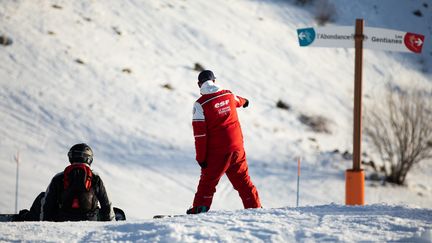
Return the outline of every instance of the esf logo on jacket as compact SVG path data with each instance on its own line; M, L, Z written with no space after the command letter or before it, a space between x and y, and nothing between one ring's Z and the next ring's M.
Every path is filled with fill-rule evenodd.
M230 112L231 110L230 106L228 106L229 102L229 100L225 100L221 102L215 104L214 107L216 108L219 115L224 115Z
M229 100L224 100L224 101L217 103L213 106L216 108L219 108L225 106L229 104Z

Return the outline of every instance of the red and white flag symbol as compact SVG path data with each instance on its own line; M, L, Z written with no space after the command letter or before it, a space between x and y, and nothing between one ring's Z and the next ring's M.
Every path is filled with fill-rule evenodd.
M424 41L424 36L419 34L417 34L411 33L407 32L404 38L404 42L407 48L413 52L417 53L421 53Z

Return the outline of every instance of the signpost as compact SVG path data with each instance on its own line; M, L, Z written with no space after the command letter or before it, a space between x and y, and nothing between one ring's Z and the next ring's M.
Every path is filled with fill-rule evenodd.
M345 201L346 205L364 205L364 172L361 168L361 158L362 118L362 82L363 50L363 45L364 37L363 33L364 27L364 21L361 19L357 19L356 23L354 40L355 42L355 61L354 94L353 134L353 168L350 170L346 170L345 179L346 177L345 194Z
M354 102L353 142L353 168L346 171L346 194L345 201L346 205L364 205L364 172L361 168L361 148L362 126L362 76L363 48L378 50L397 51L402 52L421 53L424 41L424 35L381 28L364 27L364 19L357 19L355 29L351 26L336 26L316 28L303 28L297 30L299 43L300 47L330 47L355 48Z

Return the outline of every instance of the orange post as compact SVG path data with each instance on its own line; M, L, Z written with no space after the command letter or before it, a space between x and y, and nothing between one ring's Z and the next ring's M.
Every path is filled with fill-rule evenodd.
M346 205L364 205L364 171L362 170L358 171L352 170L347 170L346 173L346 196L345 201Z

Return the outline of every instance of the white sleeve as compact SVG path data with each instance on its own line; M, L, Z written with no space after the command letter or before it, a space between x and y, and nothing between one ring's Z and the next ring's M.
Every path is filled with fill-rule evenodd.
M191 120L196 121L204 121L205 119L203 109L200 103L196 102L194 103L193 112L193 119Z

